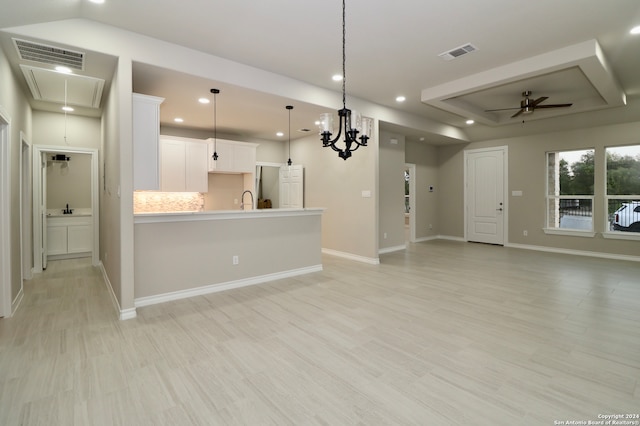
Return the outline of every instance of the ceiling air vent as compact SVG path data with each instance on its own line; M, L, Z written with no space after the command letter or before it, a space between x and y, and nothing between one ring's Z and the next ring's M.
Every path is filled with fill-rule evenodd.
M23 60L56 65L63 65L73 69L84 70L84 53L56 47L27 41L18 39L13 39L20 58Z
M464 55L478 50L474 45L468 43L466 44L440 54L438 56L447 61L452 60Z

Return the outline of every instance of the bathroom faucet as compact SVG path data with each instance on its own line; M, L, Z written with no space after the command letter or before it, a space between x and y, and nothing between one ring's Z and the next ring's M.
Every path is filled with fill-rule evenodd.
M254 201L252 192L250 190L246 190L242 193L241 202L241 209L244 210L244 195L247 193L249 193L251 198L251 205L253 209L253 207Z

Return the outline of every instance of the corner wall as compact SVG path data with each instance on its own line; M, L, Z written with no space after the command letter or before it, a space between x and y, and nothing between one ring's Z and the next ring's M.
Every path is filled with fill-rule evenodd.
M326 209L322 218L322 248L326 251L371 263L378 263L378 134L377 129L366 147L361 147L346 161L342 159L330 148L323 148L318 134L292 142L291 153L294 163L303 165L305 174L304 205L308 208L318 207ZM370 191L370 197L362 197L362 191ZM378 129L377 120L373 128Z
M438 217L439 201L443 189L440 185L438 166L438 148L435 146L417 142L407 141L405 145L405 163L412 163L416 165L415 179L416 185L414 197L415 197L415 216L416 240L422 240L436 236L441 233L441 225ZM434 188L433 192L428 191L430 186Z
M379 227L378 232L379 250L384 252L385 249L394 250L400 248L404 248L406 244L404 211L404 196L405 186L404 181L405 159L405 139L404 135L397 134L381 131L379 141Z

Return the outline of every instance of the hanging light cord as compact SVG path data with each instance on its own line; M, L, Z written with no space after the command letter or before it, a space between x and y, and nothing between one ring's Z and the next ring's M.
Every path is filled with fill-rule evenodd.
M342 18L343 22L342 29L342 60L343 76L342 80L343 104L343 108L346 109L346 48L346 5L345 7L346 0L343 0Z

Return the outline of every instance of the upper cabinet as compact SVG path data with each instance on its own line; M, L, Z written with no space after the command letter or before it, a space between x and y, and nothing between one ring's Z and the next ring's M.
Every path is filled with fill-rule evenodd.
M160 169L161 173L160 190L164 192L208 192L208 178L207 161L208 151L206 142L184 138L164 136L160 136Z
M160 115L160 105L165 99L152 96L138 94L134 93L132 101L133 139L133 184L134 190L160 190L159 149Z
M208 159L208 172L233 173L255 173L256 159L256 151L258 144L218 139L214 143L213 139L207 139L209 148ZM214 148L218 155L218 160L214 161L213 158Z

